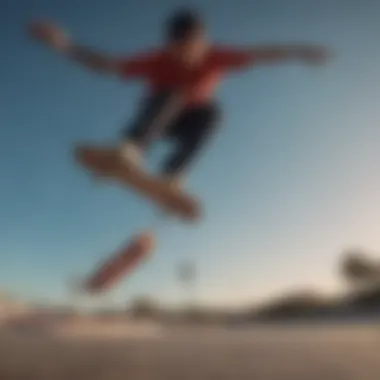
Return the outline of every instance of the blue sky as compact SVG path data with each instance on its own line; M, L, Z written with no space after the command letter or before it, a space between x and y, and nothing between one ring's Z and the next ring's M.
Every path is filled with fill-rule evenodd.
M162 229L158 237L158 247L153 259L111 293L115 302L121 303L136 294L151 294L171 304L181 297L174 270L182 260L196 260L199 270L197 296L200 302L237 305L253 302L283 290L312 286L330 292L340 288L335 266L341 249L354 245L380 252L379 152L380 90L380 3L376 1L324 0L255 1L249 0L163 1L79 0L2 0L0 18L0 169L2 173L0 193L0 287L26 299L39 299L61 302L67 300L67 278L88 273L98 259L105 257L133 234L151 223L155 215L149 204L120 188L107 185L97 187L73 164L70 149L78 140L113 141L129 118L144 87L136 83L127 83L87 72L29 40L25 34L25 23L35 18L50 18L67 28L75 40L114 54L126 54L160 42L160 24L170 10L181 4L194 5L204 13L215 39L230 43L249 44L272 42L310 42L327 45L333 50L334 58L326 67L312 68L296 63L254 68L224 81L218 95L225 112L222 130L191 175L188 186L205 202L206 216L202 224L195 227L172 223ZM153 156L157 159L163 151L160 147Z

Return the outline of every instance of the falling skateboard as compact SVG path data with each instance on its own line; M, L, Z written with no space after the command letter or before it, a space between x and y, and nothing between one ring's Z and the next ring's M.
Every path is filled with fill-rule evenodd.
M91 294L95 294L103 292L109 289L122 279L121 278L129 273L153 252L155 244L155 239L153 233L149 232L144 232L135 236L128 244L123 246L110 257L100 264L98 268L86 279L82 285L82 288L87 292Z

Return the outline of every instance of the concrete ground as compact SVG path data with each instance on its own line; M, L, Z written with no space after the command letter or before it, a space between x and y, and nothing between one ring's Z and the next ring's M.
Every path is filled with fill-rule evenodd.
M130 379L135 380L185 380L189 379L248 380L380 380L380 326L371 326L319 326L232 328L228 329L210 328L174 328L142 334L134 334L118 339L102 337L67 337L47 335L30 331L14 333L3 331L0 335L0 380L71 380L75 379L108 380Z

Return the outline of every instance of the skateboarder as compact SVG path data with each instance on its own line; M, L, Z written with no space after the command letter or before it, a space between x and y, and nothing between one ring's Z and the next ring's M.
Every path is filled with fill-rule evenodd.
M119 149L121 159L128 165L141 165L141 159L151 143L158 138L167 138L175 141L175 147L162 164L162 175L166 177L171 184L175 184L216 131L221 115L220 107L214 99L213 95L223 75L255 65L273 63L285 60L294 59L313 64L322 63L326 57L325 50L319 47L306 45L236 47L216 45L208 41L206 25L199 14L191 10L181 9L170 14L163 27L164 43L156 49L124 57L111 57L73 43L66 33L56 25L44 22L38 22L31 25L31 34L47 45L70 59L98 72L118 75L123 79L139 79L145 82L148 88L134 119L122 133Z

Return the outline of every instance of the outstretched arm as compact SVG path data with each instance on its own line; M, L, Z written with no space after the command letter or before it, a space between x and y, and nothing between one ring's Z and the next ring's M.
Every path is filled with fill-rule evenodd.
M327 57L327 53L325 49L320 47L309 45L268 45L264 46L257 46L249 48L222 48L219 52L218 59L221 64L227 68L232 69L245 67L255 63L275 63L286 60L297 59L310 64L319 64L324 62Z
M64 52L69 58L78 63L90 69L100 72L114 74L121 74L122 70L122 67L119 61L101 53L93 51L86 47L72 44Z
M104 54L92 51L91 49L74 44L64 30L53 24L44 22L34 22L29 27L29 34L36 39L43 43L50 48L60 53L76 62L81 64L87 68L102 72L111 73L119 73L121 69L120 61L114 59Z
M154 60L154 54L150 53L130 58L115 58L92 50L86 47L74 44L66 33L56 25L44 22L37 22L29 25L29 32L31 36L42 42L49 47L76 62L89 69L104 73L120 75L124 77L132 77L143 76L147 74L151 68Z
M270 63L290 59L297 59L305 62L311 64L316 64L323 63L327 57L327 53L325 49L321 47L310 45L291 45L289 46L265 46L259 47L259 46L252 48L251 52L253 59L259 62L266 62Z

